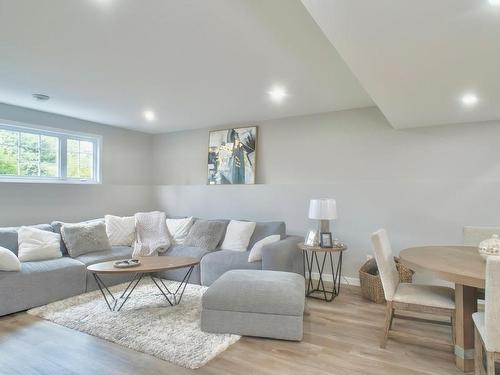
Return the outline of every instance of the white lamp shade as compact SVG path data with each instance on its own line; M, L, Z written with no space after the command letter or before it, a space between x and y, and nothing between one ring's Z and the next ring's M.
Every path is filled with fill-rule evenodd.
M309 216L310 219L323 220L332 220L337 218L336 201L333 199L310 199Z

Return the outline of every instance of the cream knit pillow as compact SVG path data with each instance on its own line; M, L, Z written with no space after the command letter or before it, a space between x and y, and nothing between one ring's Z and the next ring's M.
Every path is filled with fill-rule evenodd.
M129 217L122 217L110 215L105 215L106 232L112 246L131 246L135 239L135 219L133 216Z

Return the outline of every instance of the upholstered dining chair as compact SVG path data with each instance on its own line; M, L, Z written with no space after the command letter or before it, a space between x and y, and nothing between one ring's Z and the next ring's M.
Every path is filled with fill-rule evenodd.
M385 348L392 326L394 318L413 320L424 322L451 325L452 331L452 337L451 344L454 345L455 339L455 313L454 290L448 287L429 285L420 285L408 283L399 283L399 276L386 230L380 229L371 235L371 239L380 276L385 296L387 302L385 324L380 347ZM400 315L396 315L396 310L401 311L406 311L450 317L450 323L440 320L434 320ZM408 333L398 332L398 335L411 336L416 337Z
M500 228L496 227L486 227L468 226L464 226L462 234L463 244L467 246L478 246L481 241L491 238L494 233L500 236Z
M495 234L500 236L500 227L488 227L468 226L464 226L463 229L463 237L462 235L463 244L467 246L477 246L483 241L490 238ZM485 289L477 289L477 296L478 300L485 300Z
M475 327L475 374L480 374L495 375L495 362L500 362L500 256L490 256L487 260L486 272L485 305L485 311L472 314Z

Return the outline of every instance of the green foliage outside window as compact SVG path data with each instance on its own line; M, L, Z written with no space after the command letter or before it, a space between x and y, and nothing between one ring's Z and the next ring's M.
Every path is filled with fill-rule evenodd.
M58 162L59 142L57 137L4 130L0 129L0 175L29 177L31 176L58 177Z
M43 132L27 131L5 128L0 128L0 176L11 177L43 177L56 178L60 177L78 180L89 180L95 178L94 165L96 152L95 147L96 143L90 140L74 139L64 134L60 135L47 135ZM62 162L59 154L60 146L67 151L62 157ZM62 165L66 165L66 171L61 170Z

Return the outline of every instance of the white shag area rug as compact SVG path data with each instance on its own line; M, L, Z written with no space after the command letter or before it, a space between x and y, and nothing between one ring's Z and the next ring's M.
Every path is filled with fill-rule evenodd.
M120 312L110 312L99 290L73 297L29 310L28 313L48 320L63 326L93 335L138 351L146 353L187 368L194 369L201 367L239 340L241 336L228 334L214 334L202 332L200 328L201 298L207 288L199 285L188 284L180 304L172 307L149 278L141 281L123 307ZM109 288L115 296L126 288L126 283ZM177 288L178 282L164 281L170 290Z

